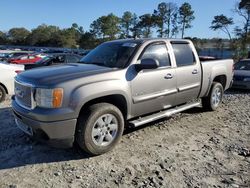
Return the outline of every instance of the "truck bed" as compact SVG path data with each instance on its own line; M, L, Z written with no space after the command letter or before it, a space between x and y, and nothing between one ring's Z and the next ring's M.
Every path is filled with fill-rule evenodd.
M209 59L210 60L202 61L201 62L203 74L202 79L202 88L200 93L200 97L206 96L207 95L212 83L212 78L214 78L218 75L221 75L221 72L224 72L225 78L226 78L224 88L225 90L229 88L232 80L233 78L233 73L232 75L233 69L233 64L234 64L232 59L224 59L220 60L216 59L215 60Z

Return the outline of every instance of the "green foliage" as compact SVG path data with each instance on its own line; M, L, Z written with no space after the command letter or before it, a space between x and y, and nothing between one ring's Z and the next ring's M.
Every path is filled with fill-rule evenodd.
M26 29L22 27L23 28L14 28L10 29L8 33L8 37L9 41L13 44L18 44L25 45L28 37L30 33L31 32Z
M134 12L132 19L130 31L132 32L132 37L135 38L140 38L141 34L141 29L139 25L139 21L138 17Z
M120 25L120 18L111 13L112 14L110 14L106 16L102 16L93 22L90 27L91 27L91 33L98 37L107 38L110 40L115 39L118 34L119 34L120 30L119 23Z
M220 15L214 16L214 18L211 24L210 28L213 30L218 30L218 29L223 31L224 32L228 35L230 40L232 39L231 36L230 32L228 27L231 25L233 25L233 18L229 18L222 14Z
M121 24L121 35L122 37L120 38L128 38L130 37L130 33L134 19L134 17L133 13L132 13L128 11L127 11L125 12L124 12L123 16L122 16L120 24Z
M154 26L154 19L152 15L150 14L145 14L139 17L140 19L139 23L138 24L138 28L141 28L142 32L142 36L146 38L147 38L151 37L152 33L152 29Z
M159 35L157 36L162 37L167 36L169 39L170 35L174 35L177 31L178 29L176 26L176 20L178 12L178 9L176 4L169 2L171 3L166 3L164 2L159 4L157 10L154 10L153 17L155 25L158 29L157 31ZM165 28L166 25L166 30ZM171 28L172 26L172 30Z
M183 39L185 30L186 29L188 29L192 27L191 22L195 19L194 12L192 9L191 5L189 3L185 2L186 3L183 3L179 9L179 16L178 20L180 25L181 25L181 35Z
M29 44L36 46L60 46L60 40L61 34L60 36L60 31L59 27L50 25L43 24L37 27L38 28L33 29L31 35L30 34L28 41L29 39Z
M236 26L235 29L236 36L238 36L240 41L240 50L242 55L247 54L247 45L249 45L250 31L250 1L248 0L242 0L236 5L235 10L235 11L242 19L243 27Z
M102 42L102 40L101 39L97 39L95 35L93 33L89 32L84 32L86 33L82 34L79 42L80 47L84 49L92 49L94 48Z
M5 33L1 31L0 32L0 44L7 44L7 37L6 33Z

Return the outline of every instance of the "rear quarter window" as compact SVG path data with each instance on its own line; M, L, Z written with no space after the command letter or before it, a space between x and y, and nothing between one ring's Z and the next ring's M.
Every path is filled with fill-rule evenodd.
M176 61L177 67L179 67L191 65L195 64L195 60L193 52L191 48L188 43L179 43L175 44L172 44L173 49Z

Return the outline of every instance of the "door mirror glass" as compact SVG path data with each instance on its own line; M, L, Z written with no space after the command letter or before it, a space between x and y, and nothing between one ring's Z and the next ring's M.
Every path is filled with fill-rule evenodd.
M159 62L157 60L148 58L149 59L142 59L140 63L135 65L136 70L139 71L145 69L157 69L159 66Z

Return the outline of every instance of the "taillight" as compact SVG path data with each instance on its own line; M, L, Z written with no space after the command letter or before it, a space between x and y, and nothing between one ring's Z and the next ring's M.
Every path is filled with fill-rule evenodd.
M20 70L16 70L15 73L18 74L24 71Z

